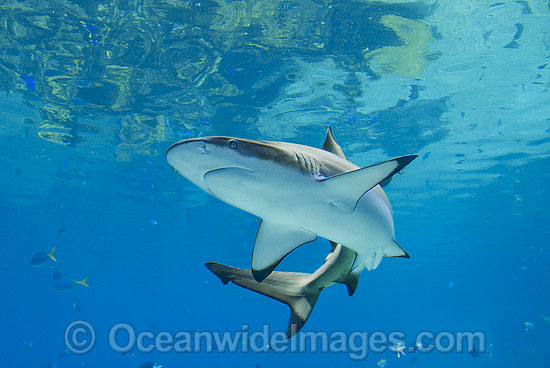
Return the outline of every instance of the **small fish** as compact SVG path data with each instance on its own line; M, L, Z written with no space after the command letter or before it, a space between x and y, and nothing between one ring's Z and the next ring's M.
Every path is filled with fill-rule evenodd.
M377 366L380 368L385 368L387 365L388 364L386 360L384 359L382 359L378 361Z
M59 361L63 359L69 354L69 350L66 348L62 350L58 353L57 357Z
M163 366L157 363L149 362L145 362L139 367L142 368L163 368Z
M494 347L494 346L491 342L488 346L487 351L489 354L489 358L492 358L493 357Z
M533 327L534 329L534 323L532 322L527 321L525 322L524 323L524 330L526 331L530 331Z
M357 116L353 116L349 118L348 118L346 122L344 123L348 125L351 124L352 124L358 120Z
M87 29L88 33L89 31L88 36L89 40L92 44L96 46L99 44L95 38L94 35L95 37L98 33L98 28L93 24L89 24L82 21L79 22Z
M62 275L61 271L60 271L56 269L56 270L53 271L52 276L52 277L54 280L58 280L62 278Z
M367 120L367 123L374 123L380 120L380 116L379 115L375 115L375 116Z
M49 258L54 261L57 262L57 260L54 256L55 246L50 253L42 252L36 253L32 258L30 262L31 265L35 266L39 266L45 263L48 259Z
M79 300L75 298L73 301L73 308L75 312L79 312L81 311L80 306L78 301Z
M468 353L474 358L479 358L481 356L478 347L474 346L474 349Z
M89 286L86 282L88 278L89 277L85 277L85 278L79 281L80 280L73 280L60 278L60 279L54 281L54 290L59 291L63 291L71 289L77 286L77 285L81 285L86 287L89 288Z
M398 342L394 344L390 346L389 345L389 350L397 354L398 359L399 358L403 355L404 356L406 356L405 351L406 346L401 343L402 342Z
M93 34L97 33L97 27L95 25L91 24L89 24L85 23L85 25L88 30L91 34Z
M62 229L57 230L56 236L58 237L62 237L66 230L65 228L60 228Z
M25 83L25 88L29 89L30 90L35 90L36 88L36 84L33 78L30 77L25 75L21 75L20 77Z
M190 131L185 131L179 128L177 128L176 131L180 138L188 138L192 137L194 133Z
M546 324L550 324L550 316L547 316L541 315L540 319L546 323Z

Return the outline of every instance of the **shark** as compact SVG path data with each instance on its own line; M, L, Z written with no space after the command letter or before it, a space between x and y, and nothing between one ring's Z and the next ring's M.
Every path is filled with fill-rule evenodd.
M262 219L256 235L252 257L252 275L259 283L272 272L285 256L300 246L321 237L342 245L354 251L356 256L350 272L357 275L365 268L372 270L378 267L383 257L411 257L395 240L391 205L380 184L388 181L418 156L412 155L403 156L361 168L348 160L329 127L321 148L286 142L256 140L221 136L213 136L185 139L170 146L166 155L169 165L194 184L213 196L231 205L257 216Z
M310 316L322 290L336 283L346 284L350 297L354 294L358 284L358 276L350 273L356 256L355 252L339 244L331 242L332 248L321 267L312 273L284 272L274 271L260 283L255 280L250 269L235 268L218 263L211 262L204 264L207 268L220 278L223 284L233 283L242 287L267 296L286 304L292 309L285 337L290 338L300 331Z

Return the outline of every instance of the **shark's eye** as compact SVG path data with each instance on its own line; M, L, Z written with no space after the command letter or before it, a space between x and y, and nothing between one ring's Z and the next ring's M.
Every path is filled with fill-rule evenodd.
M228 144L229 148L234 149L236 149L238 146L238 141L234 139L230 139L229 141L228 139Z

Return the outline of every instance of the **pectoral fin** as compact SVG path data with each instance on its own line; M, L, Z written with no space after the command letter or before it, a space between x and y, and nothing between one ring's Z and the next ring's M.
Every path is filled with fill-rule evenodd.
M363 194L382 182L391 177L398 172L415 159L418 155L410 155L397 158L356 170L330 177L321 181L321 184L326 187L327 194L335 194L342 199L342 196L351 199L332 203L337 207L346 212L352 212L355 208L357 203Z
M252 272L255 280L259 282L265 279L282 260L286 255L301 245L316 240L316 234L300 228L264 221L262 221L257 233L252 258Z

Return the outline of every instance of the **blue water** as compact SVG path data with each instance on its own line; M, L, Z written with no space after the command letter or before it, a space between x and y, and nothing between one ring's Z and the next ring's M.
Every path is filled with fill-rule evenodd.
M149 361L168 367L201 366L256 367L303 366L311 367L378 366L384 358L388 367L546 367L550 325L550 225L550 170L550 54L547 42L550 7L547 1L443 1L374 3L229 1L173 2L169 1L43 2L13 0L0 5L0 158L1 266L0 340L3 365L22 367L138 367ZM377 270L362 272L357 292L350 298L343 284L324 289L303 331L405 333L411 345L419 332L484 332L487 352L411 353L400 357L388 350L357 361L344 352L205 352L141 352L136 348L125 354L114 352L108 338L111 328L118 323L129 323L136 332L238 332L246 324L251 333L269 325L272 333L286 330L289 313L286 305L234 285L223 285L203 264L209 261L248 269L259 219L209 196L172 170L165 160L166 149L177 140L198 136L221 135L291 142L320 147L328 125L350 160L361 167L409 153L420 156L384 189L393 207L396 238L412 259L386 258ZM330 249L327 239L319 239L292 252L276 270L312 272L321 265ZM90 322L96 333L96 344L86 355L66 352L65 327L78 320ZM52 251L56 257L35 268L29 263L35 253ZM55 291L55 274L69 290ZM89 287L70 283L86 278Z

